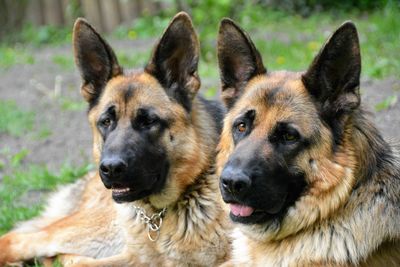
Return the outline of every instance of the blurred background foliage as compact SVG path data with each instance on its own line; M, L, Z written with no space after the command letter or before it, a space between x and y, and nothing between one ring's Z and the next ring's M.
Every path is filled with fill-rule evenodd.
M201 40L202 52L201 74L207 77L217 78L215 46L218 24L222 17L230 17L239 23L252 37L265 59L265 64L271 69L286 69L299 70L306 68L312 58L332 31L345 20L352 19L358 26L362 48L363 64L363 75L374 78L381 78L389 76L399 76L400 62L399 58L400 30L400 0L394 0L247 0L186 0L143 1L137 0L106 1L96 0L50 0L54 2L59 1L64 14L64 19L52 25L36 26L28 22L24 22L23 15L27 16L28 0L0 0L0 18L6 19L13 17L14 25L12 30L9 22L4 22L1 29L0 56L0 66L8 67L16 63L34 64L34 58L23 50L25 46L53 45L70 43L72 23L77 16L86 16L102 33L106 32L114 39L144 39L158 37L168 24L171 18L177 11L184 10L191 15ZM139 58L121 53L121 63L127 63L131 67L144 64L149 54L142 54ZM133 16L123 19L122 14L127 3L131 4ZM56 62L68 66L69 61L58 58ZM109 27L104 21L114 17L113 24ZM10 8L23 10L23 12L10 14ZM87 8L89 2L97 4L96 8ZM109 2L117 3L117 8L110 8ZM111 16L99 16L109 13ZM95 9L101 11L92 13Z

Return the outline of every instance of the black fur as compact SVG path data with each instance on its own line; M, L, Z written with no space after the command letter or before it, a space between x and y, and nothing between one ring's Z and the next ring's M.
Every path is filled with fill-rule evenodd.
M266 70L263 64L262 59L258 51L249 37L239 26L229 19L224 19L221 21L218 39L218 60L222 85L223 96L226 105L228 109L231 108L241 93L245 84L254 76L260 74L265 74Z
M160 83L165 88L168 95L182 105L189 113L191 109L192 100L198 88L191 88L197 86L192 84L192 79L199 80L197 72L199 57L199 52L197 36L189 19L187 16L182 16L171 23L161 38L153 53L152 59L146 67L146 71L156 77Z
M317 55L306 73L302 76L302 81L310 93L315 99L320 111L321 116L324 120L331 128L334 134L334 139L336 144L340 143L340 137L343 132L345 115L349 114L359 106L360 100L359 88L361 68L361 61L359 44L357 32L354 24L350 22L346 22L336 31Z
M76 63L80 71L82 77L83 83L81 90L84 97L89 103L89 108L93 107L97 102L98 98L107 82L113 77L122 74L123 70L120 66L114 52L107 42L100 36L92 26L83 19L78 19L75 24L74 29L74 38L73 42L76 59Z

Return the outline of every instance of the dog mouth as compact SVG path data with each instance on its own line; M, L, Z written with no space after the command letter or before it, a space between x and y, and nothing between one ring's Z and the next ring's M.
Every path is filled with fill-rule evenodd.
M130 194L130 193L134 190L129 187L118 187L113 185L111 188L112 192L112 195L115 196L125 196Z
M111 189L112 193L112 197L117 203L130 202L143 198L151 193L149 190L138 190L136 189L132 186L123 185L119 184L113 184L110 189Z
M257 208L244 204L232 202L233 203L229 203L230 210L230 214L229 215L232 221L237 223L246 224L257 224L264 223L267 221L274 219L277 215L278 214L271 213L265 210Z

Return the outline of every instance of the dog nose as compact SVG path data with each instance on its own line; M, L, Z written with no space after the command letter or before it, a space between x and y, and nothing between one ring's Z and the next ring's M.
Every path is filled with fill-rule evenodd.
M119 178L123 174L124 174L127 169L127 163L121 159L119 158L110 158L106 159L103 159L100 164L100 171L103 176L108 178L109 179Z
M223 171L221 175L221 185L223 189L233 194L238 195L242 195L246 193L251 186L251 180L249 176L247 175L240 169L235 168L228 166Z

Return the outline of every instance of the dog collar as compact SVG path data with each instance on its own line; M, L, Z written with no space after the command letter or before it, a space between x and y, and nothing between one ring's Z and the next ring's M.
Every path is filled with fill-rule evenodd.
M148 216L143 208L134 206L134 207L136 214L142 223L144 223L147 227L147 234L150 241L155 242L158 238L160 233L160 229L162 225L163 219L165 215L167 209L163 208L160 212L152 214L151 216Z

